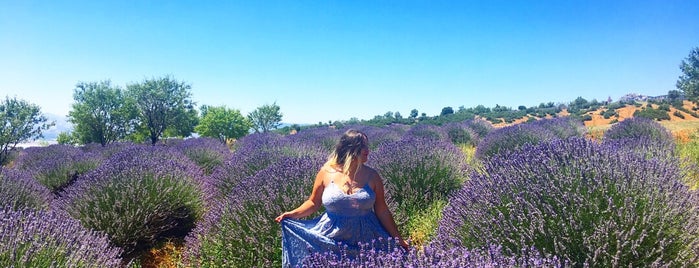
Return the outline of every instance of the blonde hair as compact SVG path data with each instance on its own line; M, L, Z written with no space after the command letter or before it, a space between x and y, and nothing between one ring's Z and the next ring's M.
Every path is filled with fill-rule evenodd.
M365 133L352 129L348 129L342 136L335 146L335 148L328 158L327 162L324 164L327 166L338 166L342 167L342 173L349 175L351 165L355 160L361 156L361 150L368 147L368 139Z

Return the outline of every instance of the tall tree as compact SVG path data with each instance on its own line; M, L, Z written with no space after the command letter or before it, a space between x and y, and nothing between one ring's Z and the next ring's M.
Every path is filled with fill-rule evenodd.
M412 109L410 113L409 118L410 118L412 119L417 118L418 114L418 110L416 109Z
M446 106L448 107L443 107L443 108L440 113L440 116L451 115L449 114L454 114L454 111L452 107Z
M0 164L4 164L11 150L15 148L18 143L34 140L42 137L42 132L55 124L52 122L48 123L46 118L41 112L39 106L30 103L26 101L13 98L6 97L4 101L0 102Z
M684 59L680 65L680 68L683 74L679 78L676 84L677 88L683 91L688 99L696 103L699 99L699 47L692 49L688 56Z
M271 105L267 104L257 108L252 112L248 114L248 118L251 122L256 133L262 132L265 133L277 128L279 126L282 119L282 114L279 107L276 102Z
M158 140L162 137L166 130L181 136L189 136L193 130L196 123L191 116L197 113L191 100L191 86L183 82L177 81L169 76L160 78L147 79L142 82L128 85L127 88L127 95L133 99L138 117L140 130L146 132L151 144L156 144Z
M252 125L248 119L241 114L239 110L235 109L230 109L224 106L211 107L207 106L203 106L201 109L201 119L195 129L198 134L202 136L215 138L224 143L229 139L237 139L246 135L252 127Z
M112 86L110 81L106 81L85 83L81 82L76 85L73 96L74 102L68 116L68 120L75 126L73 133L78 142L82 144L93 143L99 143L103 146L113 142L118 141L124 138L133 131L133 126L132 122L135 117L133 102L125 96L121 88Z

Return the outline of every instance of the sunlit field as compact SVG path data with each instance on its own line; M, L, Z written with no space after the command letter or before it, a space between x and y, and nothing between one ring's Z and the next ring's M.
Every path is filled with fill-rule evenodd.
M281 267L281 230L274 217L301 204L310 193L314 177L334 143L347 128L356 128L368 134L372 150L367 164L378 170L386 183L387 199L401 232L414 247L408 252L395 247L387 252L374 251L371 244L364 245L360 257L354 258L318 253L305 261L308 267L481 267L485 266L530 267L694 267L699 266L699 198L695 190L699 184L699 122L664 123L636 117L606 127L585 127L580 120L562 117L495 128L486 121L477 119L437 126L355 126L306 129L292 135L252 134L228 145L213 139L197 138L162 142L154 146L128 143L78 147L62 145L29 148L19 152L0 174L1 215L0 266L67 267Z

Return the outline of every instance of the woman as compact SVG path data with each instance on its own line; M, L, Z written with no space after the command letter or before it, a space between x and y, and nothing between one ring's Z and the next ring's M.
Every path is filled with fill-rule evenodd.
M283 213L274 220L282 224L283 267L298 265L304 257L313 253L337 250L338 242L356 250L358 242L369 243L374 239L394 237L406 250L409 246L401 237L391 213L385 201L383 182L377 171L364 165L368 158L368 139L365 134L355 130L348 130L340 139L325 165L318 172L309 198L296 209ZM315 213L322 205L326 208L326 212L318 218L310 220L297 220Z

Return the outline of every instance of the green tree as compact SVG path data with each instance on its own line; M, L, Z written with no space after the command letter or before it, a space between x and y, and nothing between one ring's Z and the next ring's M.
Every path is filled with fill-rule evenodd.
M272 105L266 104L257 108L252 112L248 114L248 118L252 124L254 131L258 133L260 132L265 133L277 128L280 124L282 119L282 113L280 112L280 108L276 103L270 104Z
M72 134L77 142L82 144L93 143L99 143L104 146L110 143L124 139L127 135L133 132L133 121L136 115L132 101L126 97L121 88L112 86L110 81L106 81L85 83L81 82L76 85L73 96L74 102L68 116L68 121L74 124L74 130Z
M53 122L48 123L46 118L41 112L39 106L30 103L26 101L7 97L0 104L0 164L4 164L11 150L15 148L18 143L34 140L43 137L42 132L55 124Z
M413 119L417 118L418 114L418 110L416 109L412 109L410 113L409 118Z
M168 135L185 136L189 136L194 129L197 113L191 100L191 86L184 82L180 82L168 76L160 78L147 79L142 82L128 85L127 88L127 94L134 102L139 124L136 136L146 134L152 145L156 143L168 130Z
M60 132L58 135L56 140L58 144L71 145L77 145L81 143L77 140L77 138L72 134L74 133L66 132Z
M444 115L454 114L454 111L452 107L446 106L448 107L444 107L441 111L440 116L446 116Z
M239 110L235 109L230 109L224 106L211 107L207 106L203 106L201 109L201 119L195 129L198 134L205 137L211 137L216 138L223 143L232 138L237 139L246 135L252 127L252 125L248 119L241 114Z
M679 78L676 84L677 88L683 91L688 99L696 103L699 98L699 47L692 50L688 56L684 59L680 65L680 67L682 74Z

